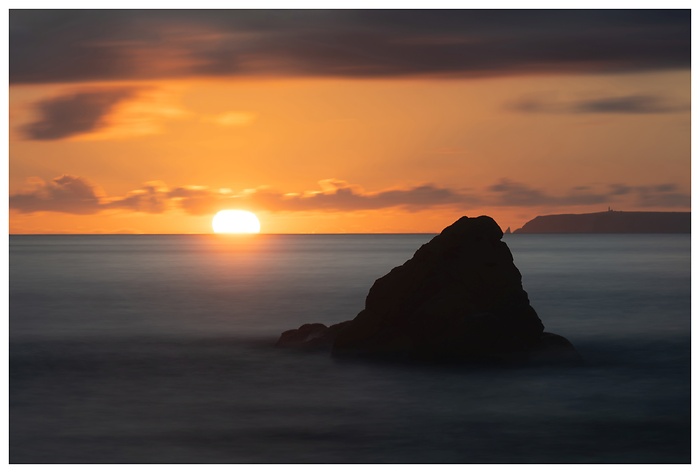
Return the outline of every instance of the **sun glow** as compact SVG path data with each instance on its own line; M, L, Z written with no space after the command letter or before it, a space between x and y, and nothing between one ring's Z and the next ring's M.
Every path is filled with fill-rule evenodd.
M212 226L214 233L221 234L252 234L260 232L260 223L256 215L251 212L242 210L221 210L212 218Z

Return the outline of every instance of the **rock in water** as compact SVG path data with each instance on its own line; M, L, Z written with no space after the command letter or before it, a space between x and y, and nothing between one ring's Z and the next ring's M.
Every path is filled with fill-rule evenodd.
M544 333L544 327L522 287L521 275L505 242L501 241L503 233L497 223L489 216L474 218L462 217L418 250L411 259L376 281L369 292L364 309L352 320L328 327L321 324L306 324L298 329L285 332L276 345L303 348L330 348L334 356L359 356L411 360L448 361L570 361L580 358L573 347L564 337Z

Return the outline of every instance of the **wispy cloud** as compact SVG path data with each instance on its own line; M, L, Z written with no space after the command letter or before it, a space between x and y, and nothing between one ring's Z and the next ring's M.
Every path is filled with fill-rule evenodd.
M162 124L165 120L187 116L186 112L174 102L173 94L167 90L149 86L133 87L88 88L63 92L59 95L44 99L30 105L38 116L36 120L18 127L25 139L44 141L72 139L108 139L130 137L162 132Z
M113 208L126 209L137 212L150 213L162 213L170 208L170 194L166 185L160 181L152 181L146 183L139 189L131 191L124 197L113 199L108 199L101 204L103 208Z
M228 111L216 114L200 114L186 110L179 104L179 92L162 87L150 86L134 86L130 87L75 88L28 105L38 117L32 122L18 125L17 128L25 139L43 141L66 140L70 139L91 140L120 139L162 133L169 121L174 119L191 118L200 122L223 127L231 127L248 125L254 122L257 117L257 113L246 111Z
M203 122L216 124L217 125L226 127L241 126L251 124L257 117L255 113L243 111L229 111L218 114L201 116Z
M503 179L499 182L489 187L487 191L490 191L489 200L491 205L500 206L518 207L537 206L576 206L598 204L609 202L611 197L610 192L595 192L586 186L573 188L568 192L562 195L556 195L550 194L542 190L533 188L521 183L515 182L507 179Z
M114 108L118 104L134 96L138 90L134 88L117 88L106 90L98 90L71 94L44 100L36 104L36 108L40 116L38 120L23 126L21 130L27 138L35 140L57 140L96 131L107 126L105 118Z
M641 207L690 207L690 196L680 191L676 185L672 184L663 184L655 186L641 186L634 188L637 196L636 200L636 204Z
M540 73L597 73L690 68L690 10L460 10L14 10L10 11L10 83L54 83L206 76L239 76L252 75L344 77L405 77L409 76L480 77Z
M508 109L525 113L556 113L579 114L654 114L684 112L690 112L690 104L681 104L658 96L638 94L640 95L612 96L573 100L562 100L552 97L536 97L524 98L507 105Z
M178 209L192 215L207 215L226 208L244 208L263 211L346 212L394 208L415 211L441 207L458 209L463 211L493 207L557 207L566 208L596 205L624 204L644 208L658 207L677 208L690 208L690 196L671 183L649 186L630 186L618 183L605 186L577 186L564 193L555 194L517 182L505 179L480 190L457 190L431 184L409 187L400 187L371 192L338 179L319 180L319 189L300 192L286 192L264 187L234 193L227 189L213 189L203 186L185 186L170 188L163 182L153 181L122 196L108 197L86 179L72 176L63 176L48 182L34 179L29 189L10 195L10 208L18 212L29 213L42 211L87 214L112 209L156 214Z
M554 194L517 182L506 179L502 180L488 188L483 201L491 206L522 207L573 207L600 204L610 204L624 202L628 205L642 208L655 207L690 207L690 195L681 191L677 185L668 183L651 186L633 186L617 183L595 188L591 186L577 186L562 194Z
M449 205L465 205L472 204L477 201L476 197L460 192L430 184L406 188L389 189L376 192L365 192L361 187L352 185L340 180L329 179L318 182L322 190L318 191L308 191L301 193L284 193L269 189L260 189L243 196L243 201L249 203L252 207L276 211L348 211L365 210L398 207L408 210L416 210Z

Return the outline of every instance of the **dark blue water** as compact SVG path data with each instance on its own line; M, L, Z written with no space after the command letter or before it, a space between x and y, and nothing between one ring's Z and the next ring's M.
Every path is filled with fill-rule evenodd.
M547 330L568 337L587 361L581 368L474 369L339 362L327 356L275 349L272 345L281 331L309 322L336 323L356 316L373 281L409 258L430 235L144 236L10 236L10 462L19 463L685 463L690 462L690 237L686 235L512 235L505 238L523 275L523 284Z

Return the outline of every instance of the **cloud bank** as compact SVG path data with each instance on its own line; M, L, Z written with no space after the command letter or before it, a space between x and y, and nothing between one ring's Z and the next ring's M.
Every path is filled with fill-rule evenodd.
M425 76L450 77L484 77L540 73L595 73L689 69L691 39L690 10L10 10L10 84L57 83L140 79L266 75L367 78Z
M37 179L32 180L28 189L11 195L9 199L10 209L21 213L58 212L77 214L91 214L106 210L117 210L157 214L177 209L192 215L210 215L225 208L244 208L256 211L319 212L347 212L396 208L408 211L417 211L449 206L464 211L489 207L575 207L579 206L623 204L646 208L690 208L690 195L680 191L676 185L667 183L650 186L631 186L617 183L596 189L585 186L575 187L562 194L553 194L506 178L481 190L450 189L432 184L370 192L341 180L331 179L319 181L320 190L297 193L284 192L264 187L236 193L199 186L185 186L170 188L163 182L151 181L121 197L106 197L96 185L81 177L65 175L47 182Z

